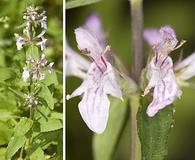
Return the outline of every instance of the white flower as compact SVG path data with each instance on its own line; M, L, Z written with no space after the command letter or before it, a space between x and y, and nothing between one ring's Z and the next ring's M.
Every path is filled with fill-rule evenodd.
M15 34L17 49L20 50L26 45L28 45L34 43L39 46L40 46L42 51L46 48L46 43L47 39L44 38L44 35L46 31L47 27L47 26L46 22L47 18L45 15L45 11L44 11L40 13L40 11L39 7L29 6L27 9L26 14L25 12L23 18L26 22L26 26L23 29L24 37L21 36L16 33ZM41 31L39 32L36 31L37 35L33 35L32 32L32 28L37 29L39 26L41 29Z
M28 81L30 77L30 72L29 74L30 70L31 69L24 67L23 69L23 73L22 77L25 83L26 82Z
M23 77L24 81L28 81L30 76L29 75L32 74L32 77L33 81L40 80L41 80L45 79L46 71L48 71L51 75L52 71L52 67L54 63L53 62L48 64L47 60L46 59L45 54L42 54L40 58L32 58L32 56L29 56L27 60L28 67L25 67L25 69L23 73L23 74L25 78L24 79ZM28 79L27 77L28 76Z
M145 88L144 95L148 94L150 90L150 89L154 87L153 98L152 102L150 104L147 109L147 112L148 116L153 117L157 112L165 107L170 104L173 103L176 98L181 96L181 92L176 81L176 79L173 70L173 64L172 59L168 56L171 51L175 50L177 47L176 46L178 42L174 31L171 27L167 26L163 27L158 31L159 30L145 30L144 33L144 37L145 39L152 48L155 53L155 55L152 59L149 65L148 70L149 75L148 78L149 82L147 87ZM183 40L179 46L180 46L184 43Z
M16 41L16 45L18 50L20 50L24 47L22 46L28 43L28 41L24 38L19 35L20 34L15 33L14 36L15 34Z
M149 94L150 89L154 87L153 96L153 100L150 104L147 109L147 112L148 116L153 117L157 112L165 107L170 104L173 103L176 98L181 96L181 92L177 84L173 70L173 64L171 58L168 56L163 58L157 62L156 61L156 57L153 58L149 66L149 83L147 87L145 89L144 94L145 96L148 92Z
M89 29L90 27L89 25L88 28L84 28L80 27L75 30L75 33L78 46L79 49L93 60L93 62L89 68L86 76L80 87L77 88L71 95L67 95L67 99L80 95L83 95L82 99L78 106L81 115L83 119L89 128L93 131L97 133L103 133L106 127L108 119L110 102L107 96L109 94L115 97L122 99L122 94L119 86L116 79L113 67L105 57L108 51L110 51L110 46L103 47L99 40L96 32ZM95 19L99 21L98 17Z

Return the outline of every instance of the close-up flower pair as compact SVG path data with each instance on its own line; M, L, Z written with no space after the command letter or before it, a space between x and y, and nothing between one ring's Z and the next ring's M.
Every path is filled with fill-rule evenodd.
M190 0L185 2L179 1L178 2L141 0L115 1L114 0L89 2L86 1L82 3L78 3L71 1L67 1L66 6L65 62L65 70L66 86L65 90L66 108L67 149L66 150L68 159L82 159L111 160L115 159L148 160L180 159L182 160L195 158L191 151L195 145L192 134L194 131L195 126L193 98L195 94L194 86L195 66L195 49L193 45L195 42L192 19L192 7L194 3ZM183 145L192 147L182 148Z

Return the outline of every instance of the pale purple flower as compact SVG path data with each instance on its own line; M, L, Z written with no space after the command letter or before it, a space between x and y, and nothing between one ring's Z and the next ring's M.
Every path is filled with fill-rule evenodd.
M23 71L22 77L25 83L26 82L30 79L30 69L26 67L25 68L24 66Z
M90 62L84 58L75 51L70 47L67 41L66 42L65 50L66 62L66 76L75 76L79 78L84 79L86 76L87 70L88 70L90 66Z
M26 26L23 28L23 32L24 36L20 36L20 35L16 33L14 34L16 39L16 45L18 50L21 50L24 46L29 45L33 43L41 47L41 50L44 50L45 48L47 39L44 38L44 34L45 34L47 28L47 24L46 22L47 18L45 15L45 11L41 12L39 7L29 6L28 8L27 6L27 10L24 14L23 18L26 22ZM33 35L33 29L37 29L38 27L42 29L41 30L37 35Z
M28 40L27 40L19 35L20 34L15 33L14 36L15 34L16 42L17 50L21 50L25 44L26 45L28 42Z
M174 67L175 71L179 72L178 74L178 78L182 80L187 80L193 77L194 75L195 77L195 53L192 53L192 54L182 61L180 62Z
M31 56L29 56L26 62L27 62L27 66L25 68L24 66L23 75L23 79L26 83L30 78L30 75L32 75L32 80L34 81L41 80L45 79L46 73L47 70L51 75L52 71L52 67L54 63L52 62L48 64L47 60L45 56L45 54L42 54L40 58L34 58Z
M149 71L149 83L145 89L144 94L145 96L150 90L150 89L154 87L153 96L153 100L150 104L147 109L147 112L148 116L153 117L157 112L165 107L170 104L173 103L176 98L181 96L181 92L177 84L173 70L173 63L170 57L168 56L158 60L156 64L156 57L153 57L148 69Z
M110 46L106 46L105 49L97 37L98 31L92 30L90 26L87 27L80 27L75 30L76 39L79 49L93 60L93 61L88 70L86 77L82 83L81 86L76 89L71 95L67 95L67 99L80 95L83 95L82 99L78 106L79 106L79 110L83 119L89 128L93 131L100 134L105 130L107 123L109 114L109 110L110 102L107 96L109 94L115 97L122 99L122 94L119 86L116 79L113 67L105 57L105 56L110 49ZM92 17L91 21L99 21L96 16L94 20Z
M159 31L157 30L145 30L144 33L144 37L145 39L152 48L155 53L155 55L152 59L148 67L148 77L149 83L147 87L145 88L144 95L148 94L150 90L150 89L154 87L153 98L153 100L148 107L147 112L148 116L153 117L157 112L165 107L170 104L174 102L175 99L181 95L181 92L176 81L176 79L173 70L173 64L172 60L168 55L170 52L177 48L176 46L178 42L174 30L170 27L168 26L164 26L166 27L162 27Z

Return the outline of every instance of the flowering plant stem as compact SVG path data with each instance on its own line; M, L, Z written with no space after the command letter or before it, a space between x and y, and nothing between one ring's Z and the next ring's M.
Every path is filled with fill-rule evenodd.
M133 63L132 70L132 76L135 81L139 84L140 79L141 71L143 67L143 43L142 39L143 23L143 13L142 8L143 0L129 0L130 5L131 9L131 20L132 40L132 65ZM139 152L140 154L140 148L138 136L137 131L137 123L136 116L139 105L138 100L139 102L139 97L135 97L133 95L130 99L131 103L130 108L131 106L130 122L131 120L131 151L130 156L131 154L131 160L136 160L140 159Z
M131 20L132 38L132 64L133 64L132 68L132 72L134 80L138 83L139 83L139 79L141 72L141 71L143 67L143 42L142 37L143 25L143 21L142 4L143 0L129 0L131 8Z

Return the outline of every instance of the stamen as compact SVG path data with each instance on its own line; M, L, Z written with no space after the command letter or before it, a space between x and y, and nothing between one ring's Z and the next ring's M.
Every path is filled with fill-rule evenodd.
M188 41L185 40L181 40L180 44L173 49L175 50L179 48L185 43Z

